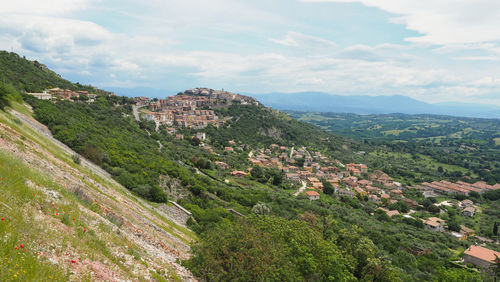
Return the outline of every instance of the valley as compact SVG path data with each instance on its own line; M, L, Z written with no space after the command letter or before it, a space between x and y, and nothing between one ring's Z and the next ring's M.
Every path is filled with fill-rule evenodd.
M348 117L331 114L284 112L266 107L252 98L227 91L204 88L189 89L165 99L131 98L67 82L60 85L41 85L36 92L61 87L51 98L8 85L0 89L0 96L5 102L0 113L0 186L5 194L0 205L2 245L0 267L3 280L41 278L60 280L147 280L224 281L228 280L369 281L492 281L495 261L477 262L477 251L493 255L500 251L498 228L500 204L500 185L495 177L498 161L493 141L479 142L496 138L496 120L472 120L437 117L419 118L403 116L386 120L376 116L365 122L360 116ZM457 152L468 158L469 168L455 158ZM34 73L43 77L45 70L37 69Z

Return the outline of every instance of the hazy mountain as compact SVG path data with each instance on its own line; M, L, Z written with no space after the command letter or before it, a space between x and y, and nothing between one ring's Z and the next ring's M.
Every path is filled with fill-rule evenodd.
M281 93L259 94L249 94L264 104L264 105L283 110L318 111L319 112L337 112L363 114L381 114L394 113L417 114L437 114L459 116L491 118L500 118L500 107L491 105L456 103L443 103L431 104L419 101L402 95L386 96L348 96L336 95L319 92L299 92L297 93Z

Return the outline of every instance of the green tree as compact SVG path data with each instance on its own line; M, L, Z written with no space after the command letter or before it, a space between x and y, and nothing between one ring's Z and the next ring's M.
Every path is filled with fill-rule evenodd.
M15 90L9 85L5 85L7 84L0 83L0 110L4 110L6 108L4 107L10 106L10 101L9 97Z
M352 266L345 260L336 245L329 241L324 240L320 231L309 226L305 221L297 220L288 220L281 218L265 216L263 217L251 217L239 220L233 223L225 222L203 234L199 242L193 246L193 257L185 263L197 276L204 280L211 281L299 281L312 280L355 281L355 277L348 271Z
M322 179L323 189L323 193L330 195L332 195L335 191L335 189L332 184L324 179Z

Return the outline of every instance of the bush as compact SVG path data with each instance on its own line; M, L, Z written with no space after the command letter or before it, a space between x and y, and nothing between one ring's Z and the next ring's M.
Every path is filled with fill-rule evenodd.
M79 156L75 154L75 155L72 156L72 159L74 163L79 165L81 164L81 160Z

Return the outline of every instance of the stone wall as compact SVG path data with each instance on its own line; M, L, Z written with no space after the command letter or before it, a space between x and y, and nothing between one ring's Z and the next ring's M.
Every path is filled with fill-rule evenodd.
M187 221L192 215L193 214L175 202L173 201L169 201L170 205L160 205L159 209L163 215L164 215L170 219L182 225L185 225Z

